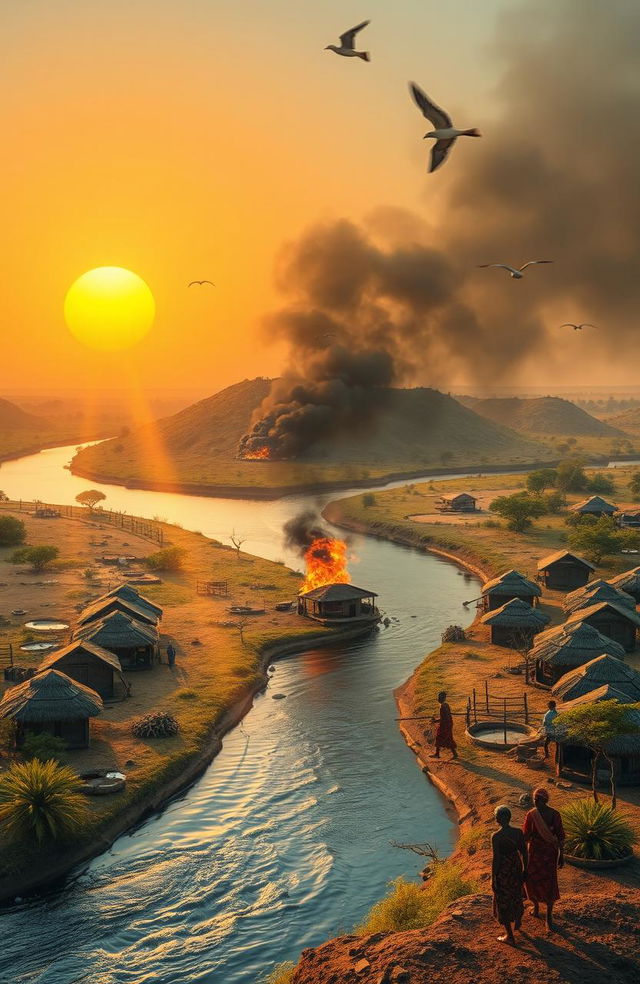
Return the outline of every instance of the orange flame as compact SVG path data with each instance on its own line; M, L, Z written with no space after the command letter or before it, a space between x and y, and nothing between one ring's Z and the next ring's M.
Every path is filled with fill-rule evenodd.
M261 460L270 458L270 450L268 446L264 446L249 453L244 454L243 456L245 460Z
M307 570L305 578L300 591L305 592L328 584L341 583L349 583L350 579L347 567L347 544L343 541L325 537L314 540L304 555Z

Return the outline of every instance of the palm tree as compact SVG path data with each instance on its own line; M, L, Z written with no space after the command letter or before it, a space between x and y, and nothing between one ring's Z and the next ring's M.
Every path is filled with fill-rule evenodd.
M0 780L0 825L10 837L34 840L39 844L47 840L60 840L78 831L89 816L89 810L80 791L80 781L69 767L60 765L52 759L44 763L36 758L23 763L16 763Z

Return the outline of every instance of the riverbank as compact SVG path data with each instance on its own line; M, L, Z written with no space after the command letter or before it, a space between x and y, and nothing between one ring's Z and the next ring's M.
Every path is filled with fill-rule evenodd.
M165 546L178 546L183 552L183 570L162 573L163 583L139 589L163 607L162 647L171 639L178 651L175 668L164 664L128 676L133 692L128 700L110 704L92 724L91 748L66 754L67 761L78 772L96 768L115 769L127 773L127 791L114 797L91 797L92 822L80 844L48 851L0 850L0 901L7 901L42 888L108 848L118 836L164 806L167 801L193 782L220 750L223 736L249 712L256 695L268 685L267 665L279 656L333 643L351 636L354 630L336 632L305 621L294 613L277 613L271 605L296 594L300 577L279 564L236 552L230 547L169 525L145 523L161 531ZM63 518L38 519L32 512L3 505L2 514L13 514L25 522L29 543L50 543L60 548L60 557L52 571L37 576L23 568L6 568L3 601L8 610L26 610L27 616L5 617L0 628L0 644L12 642L19 665L38 665L38 658L20 651L20 646L33 638L23 626L24 618L55 617L72 624L79 608L117 583L121 576L114 568L101 565L98 559L104 552L117 556L135 553L140 563L158 548L153 541L103 523L99 514L87 513L84 520ZM158 708L176 715L181 729L177 737L148 743L133 738L130 729L133 718ZM253 617L240 635L237 623L226 614L227 607L260 597L268 599L266 615ZM226 599L197 595L197 580L227 580L229 593ZM6 560L10 550L0 550L0 559ZM10 756L2 759L4 769L10 764Z

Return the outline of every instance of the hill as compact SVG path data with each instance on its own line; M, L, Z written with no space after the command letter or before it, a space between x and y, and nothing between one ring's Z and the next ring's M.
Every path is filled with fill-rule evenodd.
M176 414L132 430L128 435L82 450L73 460L72 471L85 477L153 488L180 488L194 493L272 495L288 490L364 482L370 478L417 475L429 470L469 467L475 468L549 460L554 452L504 427L478 416L452 398L432 389L394 390L380 391L380 408L367 429L342 433L314 446L298 461L247 461L236 459L238 443L249 427L253 413L270 390L271 381L259 378L238 383Z
M524 399L515 397L511 398L495 398L475 400L471 404L474 412L495 422L505 424L517 431L533 435L547 435L585 437L606 437L613 438L626 436L610 422L605 422L594 417L568 400L557 397L547 397Z
M44 419L28 413L7 400L0 398L0 431L10 430L14 429L23 430L28 429L37 431L45 429L48 425Z
M633 407L615 416L608 418L607 423L625 433L635 436L640 436L640 407Z

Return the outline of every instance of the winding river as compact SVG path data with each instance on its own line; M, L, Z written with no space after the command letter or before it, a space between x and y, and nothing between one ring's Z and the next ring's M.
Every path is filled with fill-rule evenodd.
M254 984L279 961L296 958L300 950L353 927L398 875L416 875L421 859L391 844L431 841L447 852L456 828L439 795L420 772L399 734L392 692L437 643L443 626L473 617L460 603L477 593L452 565L428 555L371 538L355 537L352 580L379 591L381 605L394 619L389 627L366 638L279 661L274 678L286 701L260 696L244 722L226 737L223 750L197 784L66 883L64 888L41 899L18 904L1 916L0 981L16 984ZM301 496L266 502L205 498L92 484L107 494L107 506L143 516L159 517L224 541L233 527L247 536L244 550L299 567L299 557L288 555L282 544L282 523L303 508L323 505L336 494L319 500ZM74 448L57 448L1 465L0 486L10 497L70 504L87 483L64 469Z

